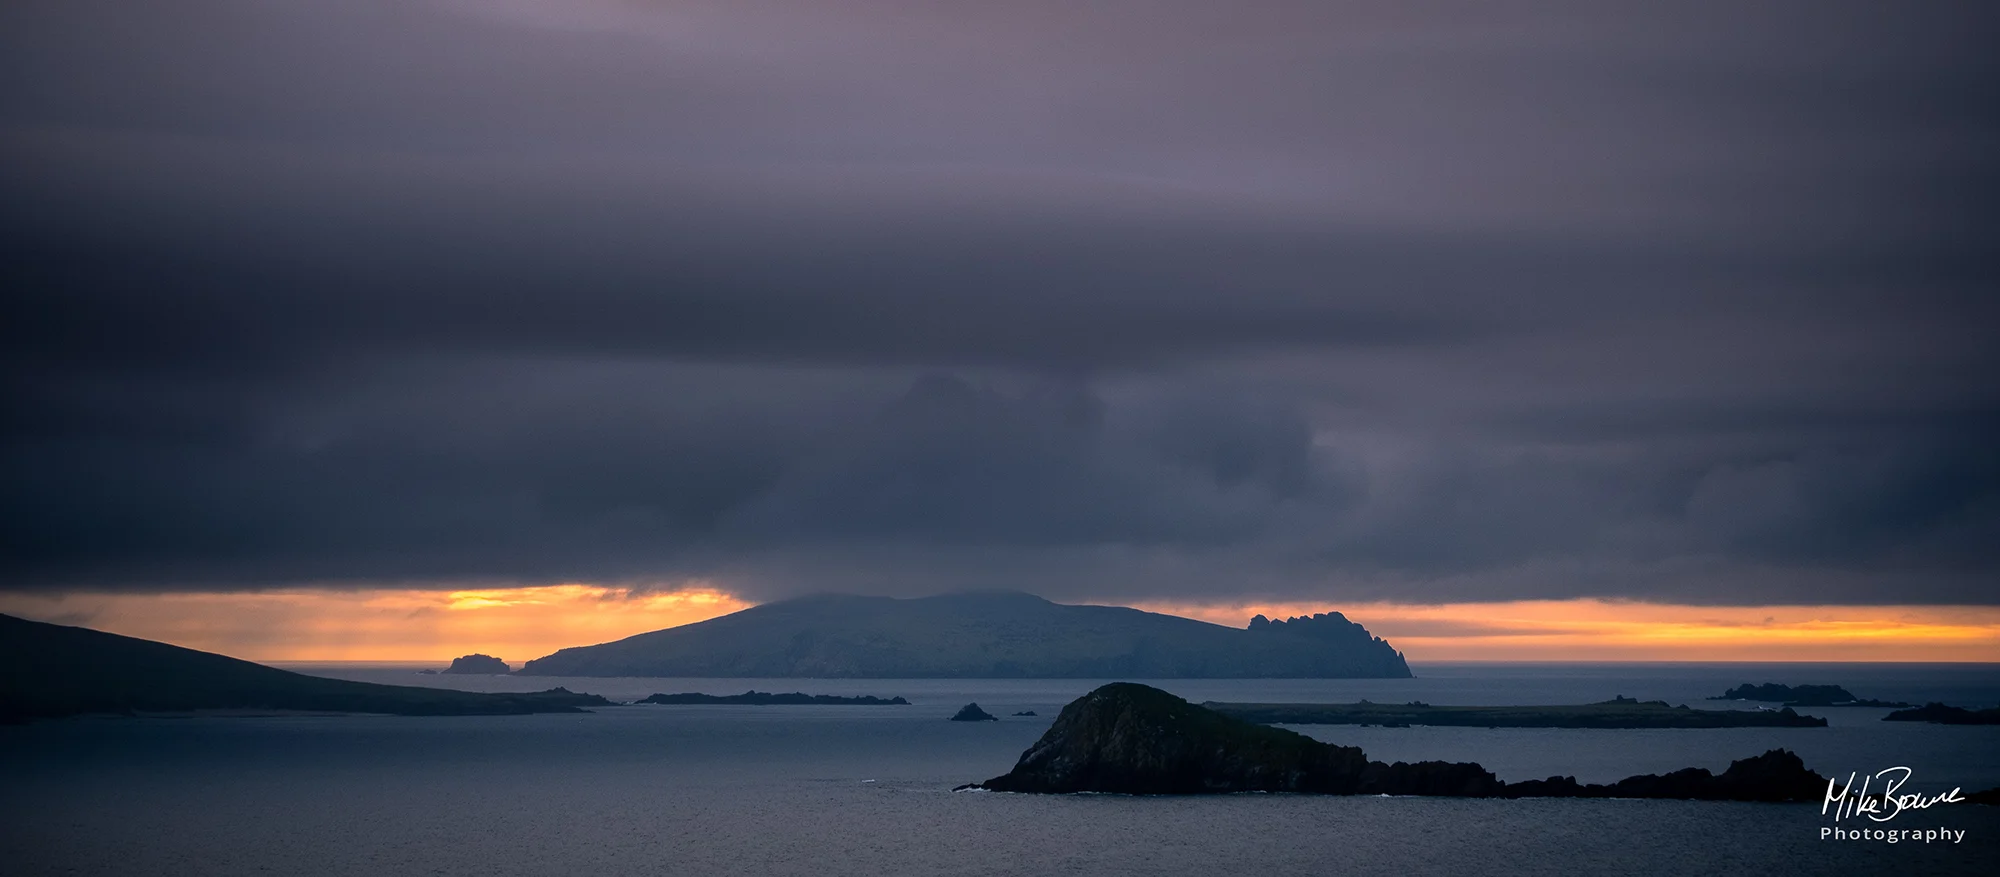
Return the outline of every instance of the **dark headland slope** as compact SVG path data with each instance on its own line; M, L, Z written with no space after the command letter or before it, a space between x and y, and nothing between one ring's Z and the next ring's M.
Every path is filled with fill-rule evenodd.
M1288 730L1247 722L1188 702L1169 693L1131 682L1106 685L1067 705L1042 738L1026 751L1011 771L973 787L999 791L1050 793L1204 794L1258 791L1345 795L1374 794L1474 797L1625 797L1816 803L1827 791L1827 779L1807 769L1795 754L1780 749L1734 762L1721 776L1696 767L1662 775L1634 776L1609 785L1580 784L1568 776L1506 784L1476 763L1427 762L1387 764L1368 760L1361 749L1325 743Z
M527 663L519 674L553 676L807 677L866 678L1399 678L1411 675L1400 652L1336 613L1241 629L1123 607L1064 605L1019 592L976 592L915 599L822 595L766 604L718 618L592 646L570 648Z
M604 698L560 690L520 694L485 694L432 688L383 685L315 677L158 642L0 615L0 722L94 713L174 712L201 710L255 710L378 713L406 715L498 715L580 711L583 706L610 705Z

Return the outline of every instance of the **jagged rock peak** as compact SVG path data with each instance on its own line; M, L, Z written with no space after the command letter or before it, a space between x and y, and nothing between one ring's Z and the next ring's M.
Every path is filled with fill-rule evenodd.
M974 721L999 721L998 717L986 712L975 703L969 703L948 720L953 721L969 722Z

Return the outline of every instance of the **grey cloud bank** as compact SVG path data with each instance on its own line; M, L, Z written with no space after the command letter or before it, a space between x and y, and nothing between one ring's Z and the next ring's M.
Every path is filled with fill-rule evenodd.
M999 585L1065 598L1495 599L1586 595L1699 602L1992 602L2000 597L2000 354L1995 353L2000 124L1996 15L1960 4L1096 4L196 3L18 2L0 10L0 310L0 587L228 590L282 586L714 579L755 598L831 589L904 594Z

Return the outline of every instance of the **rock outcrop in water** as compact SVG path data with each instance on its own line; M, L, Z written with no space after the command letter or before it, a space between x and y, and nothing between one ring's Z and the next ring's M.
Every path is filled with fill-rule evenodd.
M1736 700L1780 703L1789 707L1817 707L1840 706L1869 707L1910 707L1908 703L1857 698L1843 687L1836 685L1803 685L1793 686L1771 683L1756 685L1746 683L1726 691L1723 695L1707 698L1711 700Z
M1570 776L1506 784L1502 793L1504 797L1662 798L1759 802L1795 802L1817 800L1827 791L1827 779L1807 769L1796 754L1779 748L1751 758L1734 761L1722 775L1714 775L1704 768L1689 768L1662 775L1636 775L1608 785L1579 784Z
M1883 721L1918 722L1953 725L2000 725L2000 707L1977 710L1970 710L1934 702L1922 707L1897 711L1884 716Z
M1205 794L1259 791L1346 795L1375 794L1469 797L1635 797L1762 801L1816 801L1825 793L1826 779L1804 768L1796 755L1781 749L1735 763L1720 778L1698 768L1665 775L1634 777L1609 785L1584 785L1566 777L1507 785L1476 763L1425 762L1388 764L1368 760L1361 749L1321 742L1294 732L1240 720L1190 703L1167 692L1132 682L1105 685L1066 706L1042 738L1023 754L1011 772L970 787L1001 791L1048 793Z
M1411 675L1403 657L1392 646L1336 613L1244 629L1123 607L1059 604L1018 592L974 592L913 599L824 594L770 603L713 619L597 645L571 648L526 663L518 675L736 678L1405 678Z
M699 693L665 694L660 692L636 702L642 704L693 705L910 705L907 700L900 696L885 699L873 696L856 696L810 695L798 692L777 694L752 690L740 695L717 696Z
M969 703L948 720L952 721L965 722L988 721L999 721L998 717L991 715L983 710L976 703Z
M447 669L441 672L446 674L469 675L506 675L512 671L510 665L497 658L483 654L473 654L455 658Z

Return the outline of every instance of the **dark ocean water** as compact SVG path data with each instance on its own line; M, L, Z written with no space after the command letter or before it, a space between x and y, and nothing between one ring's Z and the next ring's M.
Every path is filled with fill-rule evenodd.
M311 669L346 678L487 690L567 687L627 700L655 692L764 690L908 696L911 707L617 707L585 715L452 718L343 717L80 719L0 729L0 874L1204 874L1451 873L1819 874L1852 867L1879 872L2000 874L2000 808L1955 804L1903 815L1884 827L1966 831L1961 844L1822 840L1819 807L1656 801L1486 801L1410 798L1029 796L949 791L955 785L1003 773L1067 701L1097 684L1086 680L666 680L416 676L410 667L344 665ZM1675 731L1307 727L1299 730L1389 759L1477 760L1510 781L1560 773L1595 782L1695 765L1720 771L1732 760L1783 745L1825 775L1909 765L1924 788L2000 786L2000 729L1880 723L1883 710L1807 710L1833 719L1830 728ZM1741 682L1841 682L1860 695L1983 705L2000 702L2000 668L1962 665L1423 665L1414 680L1174 680L1153 683L1193 700L1574 703L1622 695L1721 708L1700 698ZM999 715L1033 708L1042 716L965 725L942 720L971 699Z

